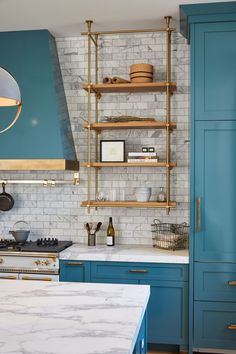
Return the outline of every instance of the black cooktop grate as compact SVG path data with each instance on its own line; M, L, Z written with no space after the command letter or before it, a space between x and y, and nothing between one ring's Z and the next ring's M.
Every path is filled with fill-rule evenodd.
M45 252L49 253L50 252L57 253L72 245L72 241L60 241L55 238L42 238L35 241L31 241L23 243L20 243L13 240L7 239L0 239L0 251L5 251L34 252Z

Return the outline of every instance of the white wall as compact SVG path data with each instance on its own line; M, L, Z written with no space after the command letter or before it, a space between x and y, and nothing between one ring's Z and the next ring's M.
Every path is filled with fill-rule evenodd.
M31 223L33 240L40 236L50 236L62 239L70 239L75 242L86 242L86 232L83 224L88 221L103 221L103 227L98 242L103 242L109 215L113 216L114 224L117 231L117 243L126 244L151 244L151 238L150 225L154 218L167 222L181 223L189 220L189 69L189 49L184 38L179 34L173 34L172 57L172 77L177 83L177 93L172 96L172 120L177 122L177 130L172 133L172 160L177 161L178 167L171 171L171 189L172 199L177 201L177 208L171 211L170 216L166 216L165 210L155 209L100 209L96 211L92 209L90 215L80 204L82 200L86 200L87 180L86 169L81 168L81 183L79 187L70 186L58 186L51 188L29 185L8 186L7 191L13 194L15 201L15 207L11 211L0 214L0 237L6 235L15 221L23 219ZM165 60L165 34L137 34L128 35L103 37L100 42L100 77L118 75L128 78L129 67L132 63L149 62L155 66L155 80L164 80ZM58 51L76 148L79 161L86 161L87 147L87 132L81 127L87 118L87 94L81 89L81 85L87 78L87 38L79 36L75 38L57 38ZM100 104L100 116L126 114L165 119L165 94L161 93L133 94L111 94L103 95ZM125 189L127 198L132 200L135 186L151 186L153 191L152 200L156 199L159 187L165 185L165 170L152 168L103 168L100 173L100 190L105 191L112 189ZM154 146L161 158L165 159L165 131L153 130L130 130L115 132L104 132L101 138L116 139L126 139L127 151L138 151L143 146ZM13 172L0 174L2 178L44 178L51 179L72 178L72 173L50 172L28 173Z

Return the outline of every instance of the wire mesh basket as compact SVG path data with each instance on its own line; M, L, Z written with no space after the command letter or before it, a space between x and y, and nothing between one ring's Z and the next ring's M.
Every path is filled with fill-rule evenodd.
M186 223L179 224L167 223L161 223L161 221L157 219L154 219L151 225L152 236L153 242L153 247L170 250L179 250L188 248L189 240L189 225Z

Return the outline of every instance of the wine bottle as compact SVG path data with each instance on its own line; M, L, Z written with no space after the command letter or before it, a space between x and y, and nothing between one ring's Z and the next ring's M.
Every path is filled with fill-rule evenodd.
M112 221L112 217L109 217L109 222L107 230L107 246L114 246L115 244L115 233Z

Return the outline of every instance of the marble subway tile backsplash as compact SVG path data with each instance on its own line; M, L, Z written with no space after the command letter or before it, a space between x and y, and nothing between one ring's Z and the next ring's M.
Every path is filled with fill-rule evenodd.
M88 221L102 221L103 225L98 237L98 243L104 243L108 217L112 215L117 237L117 244L152 244L150 225L154 218L173 223L189 222L189 49L185 40L180 34L174 32L172 50L172 80L177 82L177 91L172 98L172 120L177 122L177 130L171 134L171 154L172 160L177 161L178 167L171 171L171 191L172 199L177 201L177 207L167 216L165 210L157 209L94 209L88 214L86 209L80 206L82 200L86 200L87 186L87 176L86 169L81 167L81 182L80 186L66 185L48 187L29 185L7 185L7 192L11 193L15 200L15 207L10 212L0 212L0 237L7 235L15 221L22 219L30 223L32 239L44 236L87 243L87 238L84 223ZM166 58L165 35L161 33L143 34L112 36L101 38L99 46L99 77L118 75L129 79L129 66L134 63L147 62L154 65L154 80L165 80L165 62ZM87 93L81 89L82 83L87 81L87 39L82 36L56 39L66 96L78 159L86 162L87 150L87 133L82 126L87 119ZM165 169L144 168L110 168L102 169L99 173L99 180L100 190L106 192L111 189L124 190L127 199L134 199L134 187L147 186L152 187L152 200L156 199L160 187L165 185ZM100 101L100 117L124 114L165 119L165 93L136 93L124 94L104 94ZM126 151L139 151L142 146L154 146L160 157L165 158L165 132L157 130L130 130L117 132L107 131L102 134L103 139L126 139ZM13 172L1 172L1 178L12 179L72 179L72 172ZM95 149L93 145L91 153L95 154ZM94 181L94 171L91 177Z

